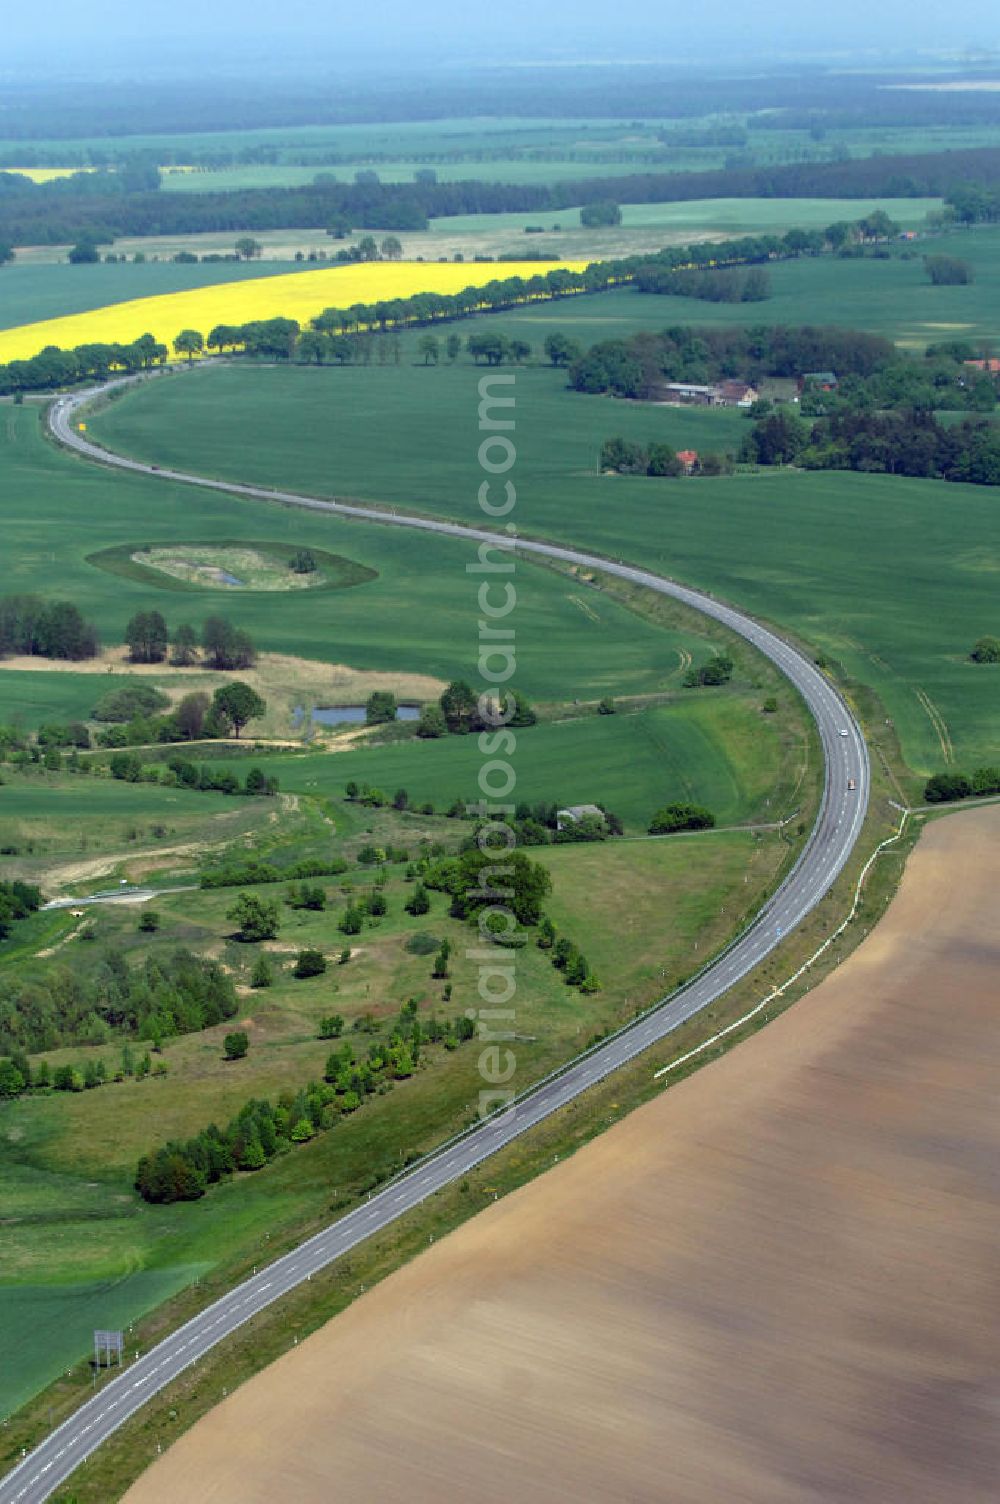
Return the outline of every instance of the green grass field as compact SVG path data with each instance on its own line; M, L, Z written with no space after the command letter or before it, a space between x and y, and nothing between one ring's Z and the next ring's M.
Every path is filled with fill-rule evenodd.
M906 228L922 225L928 211L939 208L942 201L934 198L894 200L880 199L778 198L720 198L672 202L622 204L622 231L656 229L668 232L670 241L683 237L702 238L707 234L736 235L780 233L792 227L823 228L840 219L856 220L881 207ZM522 230L525 224L559 225L562 230L580 229L579 208L516 213L451 216L432 221L433 232L473 233L489 228Z
M660 328L676 323L706 326L831 324L884 335L917 353L933 342L959 338L983 345L995 343L1000 333L1000 228L986 227L967 231L954 231L914 243L912 259L843 259L827 256L786 261L768 267L773 295L763 304L716 304L690 298L643 296L627 289L580 299L572 307L543 304L500 317L524 339L541 339L550 327L562 327L586 343L639 329ZM976 280L966 286L932 287L922 267L923 254L949 253L971 262Z
M558 373L542 367L518 373L517 439L521 526L528 531L629 557L716 592L796 631L877 692L896 723L910 767L921 776L941 766L947 754L927 705L944 721L959 766L996 757L1000 705L987 671L967 662L976 638L997 630L996 559L989 543L997 503L990 489L856 474L767 473L678 483L595 475L598 443L613 434L716 449L736 444L747 420L734 414L657 408L570 393ZM94 424L113 447L198 471L392 503L470 520L476 455L467 441L478 374L471 364L428 370L404 363L400 368L257 372L234 368L137 391ZM680 315L676 299L645 299L624 291L497 323L535 336L559 324L586 338L617 333L655 308L661 323ZM912 274L916 264L830 262L776 268L797 278ZM390 412L394 443L381 443ZM812 306L814 321L829 303ZM940 290L976 294L977 287Z
M332 165L247 165L188 172L163 173L163 189L168 192L192 193L223 192L257 188L310 184L318 173L329 174L341 182L352 183L358 171L374 170L384 183L411 182L422 164L418 161L379 161L373 165L358 159ZM467 160L432 164L440 182L457 182L475 178L496 183L541 184L622 175L630 171L641 171L646 164L631 164L617 160L568 160L555 157L537 161L513 157L506 160ZM672 170L683 167L680 160Z
M92 1347L95 1326L121 1330L198 1277L207 1265L177 1265L167 1269L139 1270L104 1279L65 1283L0 1287L0 1300L5 1328L4 1352L0 1364L0 1412L10 1414L52 1380L65 1364L74 1363ZM18 1204L17 1186L2 1184L6 1215L32 1215ZM67 1205L67 1221L76 1213L81 1217L73 1232L76 1237L87 1238L89 1231L85 1213ZM52 1189L61 1196L78 1188L62 1184ZM90 1197L95 1207L100 1198Z
M466 545L310 514L105 472L55 451L42 437L39 413L27 407L6 409L0 428L0 473L5 494L18 499L5 518L5 590L71 596L109 644L120 643L132 612L157 605L172 625L223 611L271 651L362 669L429 674L444 680L473 676L478 648L476 584L465 569L474 552ZM518 577L518 686L534 698L555 700L606 693L657 693L674 674L684 651L704 657L710 649L694 629L672 632L643 622L610 600L581 604L580 586L537 566L522 565ZM219 542L228 538L323 548L373 569L378 577L353 589L298 591L291 606L288 592L237 592L223 586L180 592L139 580L114 577L87 561L90 554L127 544ZM37 673L30 692L39 696L33 722L81 713L84 699L72 673ZM0 721L6 720L6 694L24 714L26 693L18 674L0 669ZM467 493L466 516L473 516L475 489ZM475 462L474 429L468 455Z
M774 718L760 716L759 695L687 690L676 703L644 711L538 725L521 731L511 760L517 775L516 800L605 804L621 817L631 832L645 831L654 808L678 800L707 804L722 825L754 818L780 818L789 808L772 809L767 802L775 791L781 757ZM269 757L266 768L279 776L282 790L339 799L348 780L364 781L391 795L405 786L413 803L431 802L442 813L457 798L471 802L479 798L477 779L484 760L475 737L448 737L430 741L408 740L376 748L356 748L321 756Z

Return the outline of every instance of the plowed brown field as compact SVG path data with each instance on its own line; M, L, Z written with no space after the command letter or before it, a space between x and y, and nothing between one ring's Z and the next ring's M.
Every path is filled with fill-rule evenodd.
M781 1019L425 1253L196 1424L127 1494L129 1504L258 1504L372 1500L384 1504L538 1504L569 1500L618 1504L996 1504L1000 1481L1000 808L955 814L924 834L886 919L842 967Z

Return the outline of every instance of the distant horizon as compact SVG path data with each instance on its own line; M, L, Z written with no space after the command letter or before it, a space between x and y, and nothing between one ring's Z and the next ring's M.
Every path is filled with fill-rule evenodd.
M8 86L63 78L84 82L126 75L135 80L181 75L189 82L245 75L264 69L278 76L293 68L309 79L349 73L358 78L420 68L438 75L455 69L694 68L703 71L833 64L903 68L1000 66L1000 25L994 5L972 0L957 21L923 13L905 0L885 0L876 10L859 0L843 0L835 11L814 2L791 12L775 0L758 0L751 12L733 3L696 16L681 10L671 15L642 4L617 11L612 30L605 10L589 0L540 12L529 0L508 0L501 32L492 17L447 0L428 0L419 12L401 0L384 0L371 19L353 8L335 6L317 15L311 0L284 0L281 26L274 26L274 12L229 0L150 0L138 21L135 6L125 0L93 0L84 14L69 0L49 0L43 29L35 16L16 11L5 17L0 79Z

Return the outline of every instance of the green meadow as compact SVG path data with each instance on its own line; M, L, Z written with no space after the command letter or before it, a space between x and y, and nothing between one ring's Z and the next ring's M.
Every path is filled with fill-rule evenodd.
M424 1047L420 1070L306 1145L298 1146L255 1175L238 1175L195 1202L153 1207L137 1198L131 1184L137 1157L170 1136L184 1136L213 1120L224 1122L251 1096L271 1096L321 1076L331 1044L317 1037L319 1018L335 1009L344 1015L357 1053L363 1057L368 1039L349 1027L363 1013L391 1021L407 996L417 998L422 1017L454 1014L476 1000L476 966L465 954L469 930L448 916L445 896L433 893L430 914L414 919L401 908L408 889L397 871L389 874L387 917L358 937L346 967L333 964L344 941L335 926L346 886L328 881L326 912L283 910L279 940L268 947L277 974L272 988L244 995L250 1054L236 1064L223 1060L224 1025L165 1042L165 1079L128 1080L92 1091L43 1095L0 1104L0 1192L7 1219L0 1317L9 1336L32 1333L30 1358L0 1368L0 1415L86 1354L93 1325L126 1325L206 1270L267 1258L269 1241L310 1226L353 1203L375 1172L385 1175L400 1167L404 1155L430 1146L467 1121L480 1087L476 1045ZM525 1086L584 1044L594 1031L613 1025L669 988L727 936L731 917L759 901L789 852L775 835L721 833L594 848L553 848L539 854L554 878L553 910L561 932L584 944L605 985L590 997L567 987L544 953L531 944L519 953L517 1086ZM146 948L181 942L221 954L243 990L259 947L233 944L226 915L233 893L175 893L156 902L164 927L155 941L137 934L135 910L105 910L96 916L100 941L121 943L135 961ZM450 999L431 978L430 958L406 947L418 930L452 942ZM305 945L322 948L332 961L327 975L301 983L290 976L295 949ZM116 1065L121 1043L49 1051L51 1064L97 1056ZM418 816L403 817L414 836L423 828ZM371 870L351 875L360 891Z
M127 619L137 610L159 607L171 625L223 612L267 650L327 664L346 663L357 669L428 674L442 680L473 676L478 650L477 581L465 571L475 552L466 544L388 529L108 472L60 452L44 441L37 409L8 407L0 433L0 476L4 497L4 590L73 598L107 645L121 644ZM688 652L704 659L711 649L695 626L674 631L652 625L607 598L592 603L583 585L527 563L518 571L518 688L543 701L660 692ZM124 545L220 543L249 537L260 543L323 548L375 571L367 582L341 590L247 591L213 585L179 592L165 575L163 586L107 572L90 557ZM0 721L8 701L24 716L27 697L38 695L33 723L81 714L96 687L92 670L84 663L81 673L35 672L28 691L20 674L0 668ZM467 517L475 505L475 489L469 489ZM89 680L85 695L75 681Z
M104 1278L55 1284L0 1286L0 1303L5 1329L4 1353L0 1363L0 1410L5 1416L16 1410L53 1379L66 1364L72 1364L92 1348L94 1328L128 1329L130 1323L157 1306L198 1277L207 1265L176 1265L171 1268L125 1271ZM83 1240L97 1232L86 1212L100 1210L100 1201L109 1195L103 1187L101 1196L92 1196L89 1208L71 1205L82 1200L80 1182L73 1183L70 1177L55 1177L50 1190L61 1199L68 1196L70 1204L64 1203L65 1227L75 1220L73 1235ZM16 1184L0 1171L0 1183L7 1215L24 1214ZM54 1203L49 1202L42 1216L55 1222Z
M747 420L736 413L672 409L571 393L560 373L538 366L517 372L518 524L526 531L638 561L733 600L798 634L876 692L896 725L909 766L920 778L941 766L952 751L958 767L995 758L1000 731L1000 699L986 669L970 664L968 653L979 635L998 631L995 493L987 488L859 474L768 472L678 482L596 475L600 440L613 434L698 448L735 448ZM110 446L204 473L384 502L472 521L476 465L474 429L479 371L464 359L454 367L255 371L239 367L156 384L131 394L94 423ZM655 304L663 322L673 315L676 299L644 299L624 291L550 310L546 319L589 337L619 333L631 306ZM911 263L828 263L779 269L873 277ZM635 653L631 646L619 667L627 675ZM391 420L394 443L379 441Z
M781 817L791 812L791 788L776 786L780 765L779 716L761 716L759 694L684 690L673 703L637 712L545 723L518 732L516 749L509 757L517 775L515 799L531 802L602 803L619 815L631 833L645 832L654 808L676 801L701 803L712 809L720 824ZM480 798L477 781L484 759L476 737L449 736L436 740L406 740L372 748L354 747L321 756L269 756L266 770L278 774L282 790L339 800L349 780L369 783L391 796L404 787L415 805L430 802L442 814L456 798L470 803ZM237 773L245 765L242 761L230 764Z
M641 295L627 288L573 301L572 306L546 303L498 316L495 323L526 339L541 341L548 329L559 326L586 344L623 333L674 325L731 326L829 324L881 334L916 352L937 341L961 339L977 344L995 343L1000 335L1000 229L993 226L933 235L912 244L905 256L897 250L888 258L801 257L768 266L772 296L763 304L725 304L680 297ZM924 254L951 254L972 263L976 280L964 286L932 287L922 265Z
M839 220L856 220L881 208L907 229L922 226L929 211L941 208L940 198L899 199L773 198L746 197L621 204L621 231L661 229L671 243L688 235L694 241L714 235L729 236L781 233L793 227L821 229ZM549 230L557 225L562 230L580 229L579 208L557 210L439 217L432 222L433 232L476 233L492 229L523 230L525 225L540 224ZM572 254L568 240L565 255Z
M0 795L0 845L17 855L18 875L43 881L47 894L60 895L66 882L82 881L87 889L106 889L109 873L136 875L177 864L191 868L202 850L239 840L245 831L263 825L274 810L271 800L226 797L220 793L78 775L54 774L37 766L15 777L6 769ZM0 945L0 963L23 950L24 926L16 926ZM49 915L30 921L47 928L56 916Z

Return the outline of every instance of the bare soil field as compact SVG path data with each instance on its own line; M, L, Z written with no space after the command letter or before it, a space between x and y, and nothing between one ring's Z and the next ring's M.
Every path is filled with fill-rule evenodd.
M429 1504L444 1500L691 1504L983 1504L996 1499L1000 1462L1000 1260L1000 1113L1000 809L979 809L933 823L921 840L885 920L837 972L773 1024L426 1252L200 1420L126 1495L129 1504L255 1504L281 1497L312 1504L335 1497Z

